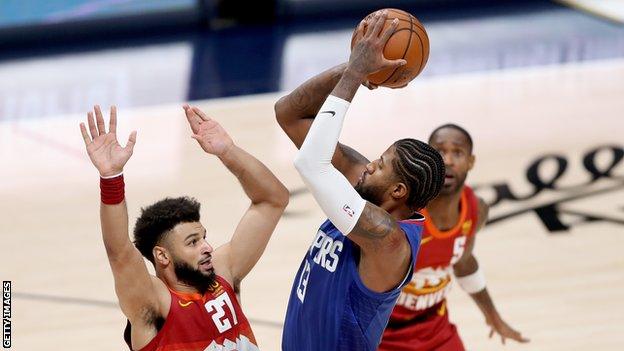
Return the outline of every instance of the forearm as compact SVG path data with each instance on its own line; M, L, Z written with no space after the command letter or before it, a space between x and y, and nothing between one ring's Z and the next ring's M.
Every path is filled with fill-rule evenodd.
M340 79L346 67L346 62L321 73L305 82L289 94L281 98L275 105L276 116L280 124L305 118L313 118L321 107L327 97L334 88Z
M260 161L236 145L233 145L229 150L219 157L222 162L237 178L246 194L253 204L262 203L268 203L283 207L288 201L288 191L275 175Z
M480 271L478 262L474 255L471 254L454 266L454 271L463 290L465 290L471 297L485 316L490 317L497 316L498 314L491 298L487 290L485 283L485 279L482 271Z
M100 209L100 213L102 236L107 255L111 261L123 257L132 246L129 236L128 229L128 216L126 203L124 199L121 203L110 205L101 203Z
M342 127L349 103L332 95L330 95L322 106L309 131L295 159L294 164L300 175L320 206L328 217L343 234L348 235L355 225L365 206L365 202L354 189L347 179L331 163L333 151L336 146Z
M480 291L469 295L477 305L485 317L488 318L499 317L498 313L486 287Z
M332 91L331 95L335 96L351 103L359 87L365 80L365 75L349 68L347 68L343 74L341 78Z

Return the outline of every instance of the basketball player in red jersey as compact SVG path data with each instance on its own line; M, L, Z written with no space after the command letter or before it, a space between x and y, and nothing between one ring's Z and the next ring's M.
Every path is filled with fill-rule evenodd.
M112 270L120 306L128 321L125 336L131 350L151 351L186 350L258 350L254 336L237 299L237 294L241 281L257 262L288 202L289 192L262 163L236 145L221 126L195 107L183 107L194 137L205 152L217 156L238 179L251 202L228 243L214 250L206 240L206 230L200 222L199 213L200 204L191 198L167 198L143 209L134 229L134 246L128 236L128 215L124 196L123 167L131 157L136 139L136 132L132 132L125 148L119 145L116 135L116 108L111 108L109 132L105 131L105 124L100 108L95 106L95 121L92 112L88 114L88 132L83 122L80 126L88 154L100 174L101 202L100 212L104 245ZM154 265L156 276L150 275L141 254Z
M454 273L461 288L469 293L484 315L487 323L491 328L490 337L495 333L499 334L503 343L507 338L523 343L529 341L505 322L498 313L487 290L484 276L473 253L476 232L483 226L487 219L488 207L483 200L477 197L470 188L464 184L468 172L473 166L475 158L472 152L472 138L466 130L454 124L447 124L436 128L429 138L429 144L441 153L445 162L446 172L445 183L438 197L429 203L423 213L427 219L412 281L403 288L382 339L379 350L388 351L462 351L464 347L456 328L449 320L446 302L446 296L451 286L451 277Z

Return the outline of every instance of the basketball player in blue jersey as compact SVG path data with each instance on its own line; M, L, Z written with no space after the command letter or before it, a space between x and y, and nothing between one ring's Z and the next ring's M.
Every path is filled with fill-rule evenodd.
M438 194L444 181L444 164L440 154L427 144L413 139L402 139L392 144L377 160L370 162L352 149L337 143L347 109L358 88L370 73L404 64L404 60L386 60L382 53L385 43L396 27L396 22L384 31L385 13L370 18L365 36L353 49L347 65L313 78L279 101L275 106L278 122L300 150L295 160L295 167L329 219L322 224L295 277L286 314L282 345L285 351L376 350L393 307L402 287L410 281L419 245L423 218L417 212Z

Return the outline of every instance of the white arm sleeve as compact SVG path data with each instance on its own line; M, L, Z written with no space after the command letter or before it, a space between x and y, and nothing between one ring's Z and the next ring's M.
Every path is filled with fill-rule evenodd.
M308 188L312 193L317 202L333 224L345 235L349 234L357 222L363 210L366 203L349 182L331 163L332 157L335 151L345 116L350 104L345 100L329 95L316 117L295 159L294 164Z

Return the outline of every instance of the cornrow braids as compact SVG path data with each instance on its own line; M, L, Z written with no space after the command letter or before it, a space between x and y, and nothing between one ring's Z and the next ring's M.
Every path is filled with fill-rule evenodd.
M425 143L415 139L408 138L399 140L394 143L395 151L397 156L394 161L394 167L400 179L406 183L409 193L406 204L415 211L423 208L433 199L438 195L444 183L445 171L444 161L437 150Z

